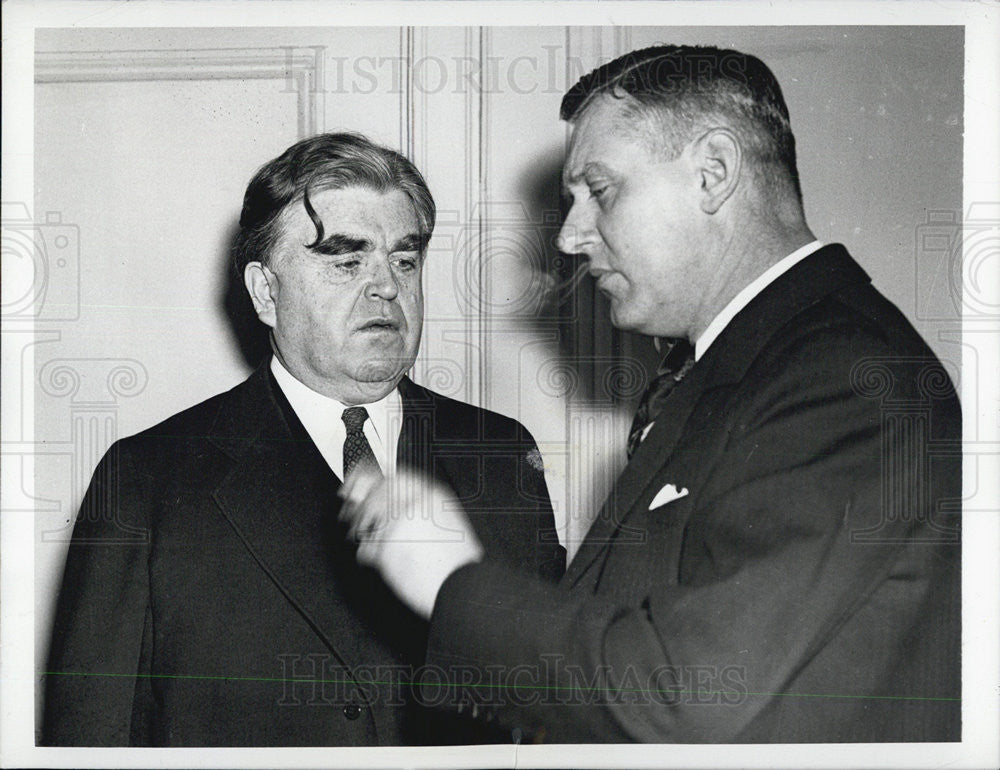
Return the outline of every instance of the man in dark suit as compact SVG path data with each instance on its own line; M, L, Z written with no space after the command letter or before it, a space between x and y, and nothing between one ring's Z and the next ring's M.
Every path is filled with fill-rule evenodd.
M530 435L515 421L438 395L405 378L419 347L423 310L421 270L435 215L434 202L419 172L402 156L353 134L326 134L304 140L261 168L247 189L234 253L258 317L269 327L274 355L241 384L111 447L94 475L75 528L57 611L48 669L43 741L51 745L261 746L306 745L386 745L421 742L473 742L487 735L468 723L438 718L415 703L409 685L424 655L427 623L401 605L374 571L356 566L353 543L336 520L342 479L420 468L456 490L487 553L516 572L554 581L564 566L537 449Z
M961 417L956 395L940 363L895 306L884 298L842 246L819 244L805 223L787 108L773 74L756 57L711 48L664 46L630 53L583 78L563 99L562 117L574 127L563 179L572 202L560 236L562 250L585 257L618 327L673 341L632 425L629 462L558 587L512 573L469 544L414 547L428 531L411 496L386 507L378 485L344 512L358 532L379 534L358 551L415 610L432 618L427 661L437 672L427 687L447 690L446 703L508 728L527 741L763 742L948 741L960 740L960 579ZM448 490L416 476L404 481L451 510ZM459 512L448 526L464 526Z

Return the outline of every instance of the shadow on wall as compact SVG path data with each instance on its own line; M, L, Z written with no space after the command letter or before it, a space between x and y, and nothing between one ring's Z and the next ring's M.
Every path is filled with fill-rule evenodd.
M537 383L550 396L558 397L566 410L565 476L550 479L550 483L562 484L563 494L555 493L565 506L565 545L571 560L599 511L614 492L614 482L624 466L626 437L636 405L659 361L650 338L619 331L611 324L609 303L596 289L585 257L560 253L556 238L567 211L561 199L561 151L554 149L543 163L535 163L524 170L518 196L529 213L529 242L538 246L522 256L523 268L530 273L527 286L538 287L539 295L532 312L523 314L522 323L541 338L551 340Z
M547 162L533 165L525 172L521 195L532 215L531 219L540 237L534 239L543 246L543 254L527 258L530 269L544 272L533 284L546 287L546 294L537 305L537 313L528 320L540 331L558 330L558 348L554 352L571 371L573 390L565 395L575 400L587 404L621 407L631 413L658 363L657 351L648 337L615 329L611 323L609 301L596 290L594 280L587 274L587 260L583 256L563 254L557 249L556 236L568 210L568 204L561 196L562 157L554 151Z

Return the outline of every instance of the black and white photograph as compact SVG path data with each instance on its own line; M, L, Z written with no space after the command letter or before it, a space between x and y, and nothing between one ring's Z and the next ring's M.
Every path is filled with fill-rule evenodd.
M1000 763L1000 493L1000 11L995 3L262 2L9 2L3 4L2 552L0 556L0 765L17 767L992 767Z

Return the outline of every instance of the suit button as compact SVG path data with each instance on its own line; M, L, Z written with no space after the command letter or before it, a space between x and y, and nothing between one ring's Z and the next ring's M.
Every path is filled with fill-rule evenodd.
M359 718L362 710L360 706L354 703L346 705L343 709L343 715L349 720L355 720Z

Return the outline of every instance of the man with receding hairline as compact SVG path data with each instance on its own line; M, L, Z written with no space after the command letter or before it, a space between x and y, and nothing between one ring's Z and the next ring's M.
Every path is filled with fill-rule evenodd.
M819 243L805 222L789 114L777 82L762 61L739 52L688 46L662 46L627 54L584 77L563 99L561 115L573 128L563 179L571 204L560 235L560 250L583 257L610 306L614 326L654 337L666 355L638 410L628 440L629 461L558 587L510 573L481 550L448 489L415 475L371 488L344 511L357 532L378 532L357 550L411 608L431 620L427 661L448 672L476 664L484 674L474 687L456 672L444 681L453 698L525 741L767 742L960 741L960 585L961 413L953 387L930 349L842 246ZM435 543L423 517L427 502L451 515L435 524L466 532L462 544Z
M336 522L341 484L354 477L390 476L399 468L419 469L456 489L467 505L484 511L473 516L477 543L510 569L550 581L562 573L563 557L534 440L515 420L443 397L406 378L419 348L423 317L422 268L435 217L434 201L420 173L406 158L359 135L339 133L306 138L258 170L246 191L234 252L236 266L261 321L269 328L272 353L245 382L111 447L95 472L75 527L57 612L48 667L43 740L48 745L119 746L350 746L480 742L496 738L479 724L420 708L409 687L422 660L428 624L400 604L375 572L357 566L353 542ZM122 542L121 526L143 537Z

